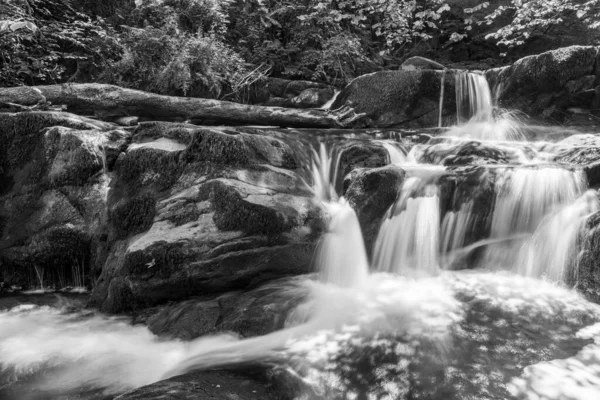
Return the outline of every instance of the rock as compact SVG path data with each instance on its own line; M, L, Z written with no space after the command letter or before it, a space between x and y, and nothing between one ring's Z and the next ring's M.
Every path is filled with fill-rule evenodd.
M395 201L399 195L400 189L405 177L405 172L400 167L393 165L371 169L362 168L354 170L351 174L351 180L345 195L349 202L356 212L362 229L367 251L371 252L378 232L381 221L387 210Z
M581 107L582 99L585 100L584 108L590 108L593 97L593 93L589 96L571 96L567 94L576 94L590 90L594 87L594 71L598 49L592 46L572 46L549 51L536 55L522 58L510 66L488 70L485 74L491 87L500 89L499 94L500 105L508 105L512 109L518 109L533 117L564 120L563 111L571 107Z
M116 161L107 204L110 254L93 294L94 303L107 312L120 312L201 295L213 296L228 292L254 287L276 278L308 272L314 246L324 226L322 209L313 200L313 192L306 184L298 153L292 147L293 139L285 142L260 130L249 133L243 130L197 128L189 125L160 123L156 124L140 124L134 133L131 146Z
M291 383L292 377L282 378L281 375L289 375L281 371L275 371L261 366L236 369L198 372L182 375L139 388L115 398L115 400L187 400L221 400L225 399L246 400L292 400L297 393L294 387L300 384ZM312 395L309 399L317 399L318 397Z
M442 211L442 219L448 213L452 212L456 213L462 210L470 212L471 216L465 236L463 246L467 246L478 241L489 237L492 213L494 208L497 173L497 169L481 166L460 166L449 169L449 173L441 176L439 180L440 192L440 200ZM477 257L479 253L475 253L469 256ZM468 265L476 265L476 262L469 262Z
M439 70L443 70L445 67L441 64L435 61L419 56L415 56L408 59L401 64L401 68L409 70L412 69L420 69Z
M566 90L570 93L575 93L588 90L593 89L596 78L594 75L587 75L579 78L575 80L568 81L565 85Z
M329 101L335 95L335 88L329 85L323 83L308 81L295 81L278 78L267 78L266 81L261 83L257 90L259 94L254 96L252 103L270 106L296 108L316 108L320 107Z
M586 235L583 239L583 249L578 256L577 263L578 267L577 274L577 281L575 287L588 298L596 303L600 302L600 228L600 213L596 213L588 218L586 230L585 228Z
M0 203L0 263L5 282L25 287L43 284L47 286L81 285L91 283L94 277L90 275L98 263L102 265L105 252L101 238L106 218L105 205L108 182L107 176L116 155L129 139L126 132L114 129L113 125L58 112L25 112L16 114L0 114L0 154Z
M339 150L340 154L335 184L338 193L345 193L347 186L345 179L354 169L361 168L375 168L384 166L389 164L389 156L387 151L384 147L377 143L366 141L349 141L340 146Z
M512 153L506 148L500 148L485 142L473 141L462 141L453 143L449 143L442 140L437 143L432 141L418 153L418 157L421 162L428 163L439 164L447 166L473 165L505 164L515 160L519 157L516 153Z
M243 292L230 292L209 300L203 299L191 299L177 304L164 306L148 318L146 322L153 333L162 336L172 337L184 340L190 340L208 334L225 331L237 333L243 337L248 337L264 335L283 328L289 312L297 306L307 293L295 280L285 279L269 283L256 289Z
M440 93L442 74L445 74L444 86L445 92L443 107L443 117L446 125L454 122L456 118L455 80L453 71L444 72L432 70L399 70L378 72L361 76L355 79L339 93L331 108L335 110L345 105L353 107L356 113L365 113L373 122L372 126L377 127L403 126L413 128L438 126L438 120Z

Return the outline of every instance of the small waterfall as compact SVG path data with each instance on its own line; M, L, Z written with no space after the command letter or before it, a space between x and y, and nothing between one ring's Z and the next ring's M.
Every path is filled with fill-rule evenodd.
M320 109L328 110L330 109L332 104L334 103L341 91L336 89L332 98L328 101L322 106L321 105Z
M345 199L341 198L339 202L327 204L331 217L327 233L322 237L317 250L316 265L323 282L332 283L344 287L354 287L359 285L367 279L369 267L360 225L355 212Z
M558 211L562 210L568 214L570 206L576 204L578 198L582 196L587 188L587 183L582 171L573 171L553 167L535 168L507 169L500 173L496 183L496 196L491 225L490 239L508 238L515 235L524 234L542 237L546 231L541 225L554 226L555 232L567 242L569 234L556 224L565 214ZM537 270L541 274L542 266L532 267L530 262L526 261L527 267L518 264L527 257L518 255L524 242L521 235L518 240L510 240L488 246L484 263L494 266L509 267L516 265L517 271L531 277ZM562 264L558 259L564 259L564 255L559 254L562 248L554 241L554 246L550 248L543 244L545 256L552 258L552 263ZM535 243L534 253L539 260L543 256L538 253L542 244L538 238L529 243Z
M558 207L572 203L583 194L587 187L587 183L583 171L571 171L566 169L550 167L542 168L527 168L505 169L496 182L496 197L491 230L491 236L495 238L504 237L516 233L533 233L544 217Z
M543 277L551 281L571 283L577 279L574 268L580 240L580 234L588 217L600 209L600 203L594 191L588 191L572 203L568 204L545 217L532 237L526 241L519 254L515 270L519 274L532 277Z
M400 148L393 144L387 141L382 140L378 142L385 148L388 153L390 160L390 164L399 165L407 164L406 163L408 159L407 154L400 149Z
M461 206L459 210L447 212L444 216L442 224L441 243L441 253L444 254L458 249L464 246L465 242L465 237L472 218L473 201L469 201Z
M324 202L333 201L339 199L335 188L335 170L337 163L333 156L333 152L328 152L325 144L321 141L318 154L313 148L312 170L313 178L313 188L316 198Z
M480 74L469 72L461 72L456 74L455 81L456 89L457 121L459 124L463 121L490 121L493 117L493 104L491 91L488 83L485 77Z
M447 70L444 68L442 72L441 81L440 95L439 104L438 125L441 128L443 124L442 118L443 116L443 103L444 99L445 83L446 74Z
M438 189L434 183L420 177L413 176L407 179L403 185L399 199L387 212L376 240L374 251L374 269L381 272L391 272L411 277L428 276L435 275L438 271L438 260L440 221L440 209Z
M515 113L504 110L497 110L495 106L490 88L484 75L465 71L455 74L455 82L457 113L457 125L447 132L446 136L461 136L475 139L492 140L525 140L522 126Z

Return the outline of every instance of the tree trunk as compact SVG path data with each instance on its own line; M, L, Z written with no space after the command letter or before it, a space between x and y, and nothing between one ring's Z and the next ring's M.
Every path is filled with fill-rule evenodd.
M50 103L56 105L64 104L68 107L68 111L81 114L91 113L105 117L115 117L131 115L148 117L156 119L178 117L195 120L205 123L267 125L285 127L312 128L343 128L364 126L368 118L363 114L356 114L351 107L346 106L334 111L315 109L294 109L246 105L225 101L207 99L167 96L105 84L64 84L43 86L0 88L0 103L27 106Z

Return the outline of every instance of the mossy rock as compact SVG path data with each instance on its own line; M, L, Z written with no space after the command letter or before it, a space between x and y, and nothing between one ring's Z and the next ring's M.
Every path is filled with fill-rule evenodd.
M405 171L397 166L391 165L380 168L368 169L359 169L352 172L349 186L345 194L349 203L356 212L362 231L368 253L371 253L373 245L377 236L381 221L389 207L395 202L399 195L402 184L405 178Z

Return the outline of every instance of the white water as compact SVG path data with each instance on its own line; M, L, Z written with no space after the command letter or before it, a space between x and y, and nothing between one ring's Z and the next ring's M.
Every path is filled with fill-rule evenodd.
M399 199L387 212L382 223L374 248L374 270L382 272L390 272L412 277L435 275L438 271L438 251L439 245L440 213L439 197L436 185L430 179L419 176L413 176L406 179L402 187Z
M337 159L335 160L331 151L328 151L326 146L322 141L320 144L318 153L313 150L312 168L313 184L313 190L317 199L324 202L337 200L338 196L335 187L335 182L334 178L336 174Z
M506 384L516 397L533 400L600 399L600 324L579 331L583 325L600 321L600 309L564 286L576 278L576 262L582 230L589 215L600 210L597 194L588 190L583 172L545 165L531 168L552 158L498 140L519 139L520 130L515 120L495 117L489 89L481 76L466 76L456 95L469 111L470 121L447 132L462 139L414 148L408 155L392 142L379 141L387 149L391 164L401 165L408 173L399 198L386 214L375 244L371 273L360 226L353 208L335 192L337 156L322 143L312 162L315 197L324 203L330 217L328 232L322 237L315 259L319 282L306 280L302 285L309 299L292 312L287 328L264 336L242 340L226 334L189 341L159 340L144 327L131 325L127 320L82 313L67 314L47 307L24 306L0 313L0 376L21 380L39 373L33 384L40 389L69 390L83 387L102 388L108 393L117 393L187 371L259 361L279 364L295 370L297 377L325 394L324 398L360 398L346 375L364 367L364 356L381 363L371 366L377 377L382 377L387 397L374 395L367 398L398 399L410 391L440 389L459 394L419 398L476 399L501 398ZM495 197L489 236L468 244L467 233L475 220L476 203L467 200L458 210L441 214L443 194L437 180L447 171L443 166L421 165L424 149L433 150L432 163L442 163L465 137L478 138L496 149L515 149L511 167L495 167ZM578 337L594 339L594 343L568 358L533 364L514 380L513 364L525 365L532 353L545 360L558 353L559 341L568 342L579 329ZM443 272L457 256L478 248L487 249L481 269L503 269L508 271ZM436 376L423 365L423 376L418 375L419 362L441 363L445 378L428 385L426 380ZM568 140L560 145L531 145L551 155L569 144ZM432 341L435 347L430 360L417 358ZM374 390L380 383L367 381L368 390ZM407 377L410 368L416 376L411 382Z
M580 246L580 235L588 217L600 210L600 203L594 191L588 191L574 201L560 208L544 217L531 238L526 241L521 249L516 263L515 272L524 276L543 277L555 282L571 282L576 281L576 262L578 250Z
M323 235L318 246L315 263L323 282L335 284L344 287L356 287L361 285L367 277L369 268L360 225L355 212L343 197L339 202L327 204L331 220L329 224L327 233Z
M470 72L456 73L455 79L457 112L457 125L451 128L445 135L449 136L466 137L473 139L490 140L524 140L525 136L522 131L522 127L515 113L504 110L498 110L494 103L488 82L483 75Z

